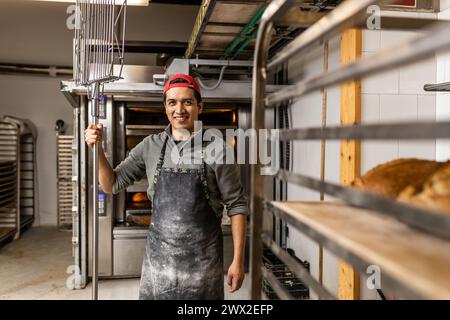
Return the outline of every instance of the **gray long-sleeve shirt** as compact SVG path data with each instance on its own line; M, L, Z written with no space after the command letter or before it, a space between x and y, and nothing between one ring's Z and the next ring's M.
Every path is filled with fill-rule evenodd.
M168 137L163 167L173 168L175 167L189 169L197 168L201 164L202 144L194 142L202 140L202 131L198 130L191 135L190 139L177 145L172 137L170 124L164 131L158 134L149 135L130 151L129 155L114 169L116 178L113 187L113 195L146 176L149 183L147 194L152 202L154 191L153 178L164 141ZM230 146L218 139L213 138L206 144L206 148L209 152L206 161L206 176L210 197L210 203L214 211L220 215L225 207L228 216L239 214L249 214L248 201L241 184L239 168L236 164L228 164L225 158L226 151L233 152Z

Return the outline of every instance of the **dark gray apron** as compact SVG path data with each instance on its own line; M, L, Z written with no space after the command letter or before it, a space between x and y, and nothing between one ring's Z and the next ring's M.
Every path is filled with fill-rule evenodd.
M166 137L157 166L153 182L155 186L152 208L152 222L149 229L143 263L140 287L140 300L189 300L224 299L223 253L223 243L221 225L221 217L217 216L209 204L209 198L204 159L204 151L202 151L202 164L196 169L163 168L165 152L168 137Z

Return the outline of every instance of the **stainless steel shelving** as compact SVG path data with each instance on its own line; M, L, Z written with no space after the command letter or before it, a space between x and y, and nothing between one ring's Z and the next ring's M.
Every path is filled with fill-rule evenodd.
M276 202L265 199L264 186L265 177L261 174L262 164L252 165L251 192L251 255L252 299L261 299L263 277L270 282L276 281L270 271L261 268L263 242L292 270L313 289L321 300L333 298L316 279L312 278L293 261L284 254L283 249L273 242L263 231L263 216L273 214L280 218L288 220L292 226L304 233L338 256L350 262L354 268L364 272L368 264L391 258L393 263L384 269L384 275L390 287L395 289L405 297L420 298L450 298L450 261L448 250L450 243L450 215L418 208L331 183L277 168L269 168L277 179L331 195L347 203L340 209L342 214L333 215L334 207L324 203L317 203L318 207L306 203ZM266 95L267 74L274 68L295 55L306 52L337 35L347 28L358 25L358 17L362 16L368 6L383 2L375 0L349 0L344 2L313 25L282 49L269 61L268 54L274 22L286 14L296 1L275 0L270 3L261 19L258 33L254 59L252 102L252 127L256 130L265 128L265 113L268 108L277 108L281 102L296 99L308 93L352 80L356 80L380 73L385 70L409 65L450 49L450 23L440 23L427 29L425 34L377 53L369 58L361 58L336 70L328 71ZM282 141L317 139L347 139L352 140L375 139L425 139L450 138L450 124L446 122L416 123L406 125L397 123L374 125L359 125L329 128L305 128L297 130L282 130L279 135ZM383 230L392 241L392 246L400 252L408 251L414 257L414 248L409 247L401 237L395 237L393 233L401 231L419 241L432 243L443 250L428 260L408 257L401 260L373 249L376 242L365 239L365 235L379 240ZM356 229L364 229L367 233L351 234L351 229L339 228L332 224L340 219ZM410 272L413 268L415 272L415 285L403 277L399 271ZM381 227L375 229L358 220L359 214L368 216L371 222ZM289 298L289 293L275 282L273 288L280 297ZM389 228L386 218L398 224L398 228ZM417 243L417 257L425 247ZM357 246L367 248L366 253L356 250ZM439 89L448 88L446 84L437 86ZM354 212L353 216L346 215L350 211ZM317 210L315 215L310 214L312 210Z
M0 122L0 241L13 237L18 237L20 226L20 207L19 198L17 192L20 182L18 172L20 168L19 135L19 128L14 124L6 122Z

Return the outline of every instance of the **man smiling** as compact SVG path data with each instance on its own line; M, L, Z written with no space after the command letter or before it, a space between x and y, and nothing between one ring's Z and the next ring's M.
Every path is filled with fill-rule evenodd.
M204 162L205 146L190 143L198 135L202 135L202 130L194 131L194 125L203 109L200 87L190 75L176 74L167 81L163 93L163 101L167 117L170 123L163 133L147 136L143 141L130 151L129 156L113 170L109 164L99 144L100 173L99 180L104 191L116 193L147 175L149 186L147 193L152 203L152 222L150 226L143 263L140 287L140 299L224 299L223 264L223 244L221 228L223 207L231 218L234 248L234 257L227 274L227 284L229 292L234 292L241 287L244 276L244 250L248 204L240 180L239 168L234 164L228 164L222 159L226 154L224 145L221 153L215 155L216 161ZM102 141L101 127L90 126L85 133L85 140L89 146ZM170 156L174 149L180 155L177 162ZM194 162L182 160L194 157Z

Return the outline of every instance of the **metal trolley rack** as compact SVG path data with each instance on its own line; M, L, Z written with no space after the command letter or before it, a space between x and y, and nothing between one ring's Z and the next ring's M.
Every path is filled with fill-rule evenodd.
M2 121L0 124L0 242L13 237L15 238L19 236L20 210L20 203L17 194L18 187L20 183L18 171L20 170L19 133L19 129L16 124Z
M331 299L336 298L325 288L263 231L263 215L272 213L307 235L360 271L365 271L367 266L373 264L378 265L383 273L383 283L396 290L402 297L415 298L450 299L450 216L414 207L382 197L284 170L274 168L272 177L330 195L345 202L277 202L265 200L264 191L264 177L261 173L262 164L252 165L251 192L251 253L252 299L260 299L263 280L268 281L279 297L288 299L293 298L281 285L272 272L262 266L262 251L263 243L300 278L321 299ZM372 0L347 0L296 38L268 61L268 50L274 21L281 18L297 1L273 0L267 8L261 20L256 42L253 76L252 128L258 130L264 128L266 110L286 101L330 86L376 74L395 67L404 66L431 56L450 47L450 25L442 23L431 28L427 34L354 62L301 81L265 96L265 89L268 72L294 55L307 52L314 46L323 43L347 28L355 25L368 6L383 2ZM416 122L369 125L356 125L325 128L317 127L291 130L285 129L279 131L279 141L332 139L341 140L388 139L433 139L450 137L450 122Z
M4 116L0 122L0 242L19 238L24 229L30 226L34 222L36 207L36 148L37 130L33 123L27 120L15 118L10 116Z
M73 173L72 169L73 165L73 136L71 135L57 134L57 192L58 190L57 199L58 228L72 228L73 211L73 180L72 182Z

